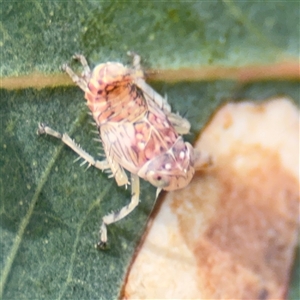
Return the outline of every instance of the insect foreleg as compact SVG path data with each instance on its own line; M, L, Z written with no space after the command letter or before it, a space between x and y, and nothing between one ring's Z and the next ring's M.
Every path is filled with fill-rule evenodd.
M134 208L138 205L139 201L140 188L139 179L138 175L134 174L131 173L131 187L132 193L131 202L120 210L116 212L113 212L103 217L102 222L102 224L100 230L100 240L96 247L101 248L99 249L105 248L107 241L107 225L114 223L120 220L125 217L134 210Z
M97 168L102 170L110 168L108 163L106 160L100 161L94 159L91 155L86 152L78 145L66 134L62 134L41 123L39 126L38 130L38 134L47 134L62 140L62 142L66 144L82 158L91 165Z
M86 59L83 55L79 54L75 54L73 57L73 59L75 59L79 61L82 65L84 69L83 75L86 77L89 77L91 74L91 70L88 64Z

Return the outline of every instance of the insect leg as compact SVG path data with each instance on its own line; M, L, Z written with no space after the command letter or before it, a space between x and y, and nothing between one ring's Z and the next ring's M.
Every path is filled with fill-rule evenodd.
M109 177L109 178L114 177L119 187L125 185L127 190L127 185L131 184L129 183L127 175L123 168L113 159L109 156L107 156L107 162L110 168L112 173Z
M141 57L136 53L132 51L128 51L127 54L129 56L132 58L132 64L134 69L140 71L142 70L141 65Z
M84 69L84 70L83 74L85 78L86 78L90 77L91 73L91 70L88 64L86 59L83 55L79 54L75 54L73 57L73 59L75 59L79 61L82 65Z
M100 250L101 249L105 248L107 241L107 225L114 223L120 220L125 217L134 210L134 208L138 205L139 201L140 186L139 181L139 177L135 174L131 174L131 183L132 195L131 202L120 210L116 212L113 212L103 217L102 222L102 224L100 230L100 240L97 246Z
M167 114L168 119L174 127L177 133L181 135L186 134L188 134L190 131L191 126L190 122L186 119L182 117L177 113L178 114L172 113L168 113L170 114Z
M84 92L88 89L86 80L85 79L80 77L76 74L75 73L67 64L63 64L65 65L62 65L62 70L66 72L71 78L73 82L81 88Z
M97 168L102 170L110 168L108 163L107 160L99 161L95 159L89 154L86 152L78 145L66 134L62 134L41 123L40 125L39 123L38 133L39 135L43 134L47 134L62 140L62 142L66 144L82 158L91 165L92 165Z

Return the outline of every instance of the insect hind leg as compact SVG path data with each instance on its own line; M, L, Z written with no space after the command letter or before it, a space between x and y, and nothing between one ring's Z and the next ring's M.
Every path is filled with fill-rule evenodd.
M134 69L140 71L142 70L141 65L141 59L140 55L139 55L136 53L132 51L128 51L127 54L129 56L132 58L132 64Z
M99 169L103 170L108 169L110 168L108 163L107 160L99 161L95 159L89 154L86 152L77 144L66 134L62 134L56 131L42 123L39 124L38 132L36 132L40 135L43 134L47 134L62 140L62 142L66 144L67 145L82 158L91 166L91 165Z
M83 55L79 54L75 54L74 56L73 54L73 59L75 59L79 61L83 67L84 69L83 76L86 78L90 77L91 73L91 70L88 64L86 59Z
M66 72L71 78L73 82L81 88L84 92L86 91L88 87L87 88L87 83L85 79L81 77L78 76L67 64L63 64L61 68L62 68L62 70Z
M77 85L85 92L88 90L88 82L91 76L91 70L88 64L86 59L83 55L77 54L76 53L73 57L73 59L75 59L79 61L82 65L84 70L83 71L82 76L78 76L67 64L63 64L62 66L62 70L66 72L71 78L73 82Z
M108 225L116 222L122 219L132 212L138 204L139 202L140 186L139 181L139 177L135 174L131 174L131 185L132 193L131 202L120 210L116 212L113 212L103 217L102 222L102 224L100 230L100 240L97 245L98 250L99 249L103 249L106 247L107 241L107 227Z

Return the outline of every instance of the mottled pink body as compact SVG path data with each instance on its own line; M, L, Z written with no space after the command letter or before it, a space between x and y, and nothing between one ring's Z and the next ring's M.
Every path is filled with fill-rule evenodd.
M194 173L193 162L194 158L193 149L189 143L185 143L170 120L171 112L166 111L149 93L140 88L138 82L143 78L143 74L137 70L128 68L119 63L109 63L97 65L89 77L85 96L89 108L98 127L107 159L113 172L123 171L123 168L150 182L155 186L167 190L173 190L185 187L190 181Z
M106 157L102 160L98 160L86 152L74 141L66 133L62 134L42 123L39 125L38 134L47 134L60 139L73 150L87 163L103 171L110 171L119 186L131 184L131 201L119 210L103 216L100 231L100 239L96 246L100 249L105 248L107 243L107 226L120 220L132 212L139 202L140 186L140 178L147 180L157 188L156 197L161 190L174 190L182 188L188 185L194 174L194 148L188 143L184 142L181 135L189 132L190 124L187 120L171 112L171 108L166 99L153 90L145 81L140 65L140 58L137 54L129 53L133 60L133 68L129 68L119 63L110 62L98 65L92 72L83 55L75 55L74 58L79 60L83 67L83 73L79 77L68 65L64 64L63 68L75 83L84 91L88 106L96 123L102 142ZM125 170L130 171L130 183Z

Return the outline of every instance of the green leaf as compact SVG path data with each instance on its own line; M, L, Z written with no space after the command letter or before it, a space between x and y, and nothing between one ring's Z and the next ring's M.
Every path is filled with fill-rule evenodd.
M154 67L161 69L208 65L235 66L272 63L279 60L298 57L299 53L299 37L297 29L299 25L299 2L282 2L276 3L272 1L259 3L232 1L215 2L207 1L190 2L180 1L168 1L159 3L155 1L139 2L121 1L22 1L16 2L1 0L2 61L1 68L2 77L31 73L37 71L49 73L57 73L62 62L68 61L75 52L84 53L93 63L124 58L127 50L135 50Z
M92 63L116 60L127 63L126 50L136 50L145 60L145 65L160 70L193 67L200 69L204 66L235 67L270 64L297 58L299 53L299 2L203 2L170 1L166 2L70 1L1 1L1 67L1 76L13 83L15 76L25 75L28 80L37 72L41 75L43 89L39 90L33 88L8 90L4 83L1 91L0 176L1 214L1 291L3 299L114 299L118 297L127 269L154 203L155 189L147 183L142 183L141 202L137 209L124 220L108 227L110 249L98 252L95 248L102 215L121 207L130 200L130 191L119 187L101 171L91 168L86 171L73 161L77 156L59 141L48 136L36 136L38 122L44 122L61 132L66 132L87 151L94 155L100 151L87 116L82 92L76 87L47 87L43 80L59 73L61 65L77 52L84 53ZM183 73L181 81L175 84L163 82L151 84L162 94L166 93L174 110L186 115L192 124L192 133L186 140L193 141L218 106L226 100L248 98L258 100L280 94L289 95L299 103L299 81L280 80L240 84L229 80L185 82ZM295 295L296 285L291 293ZM37 86L34 82L27 86Z

